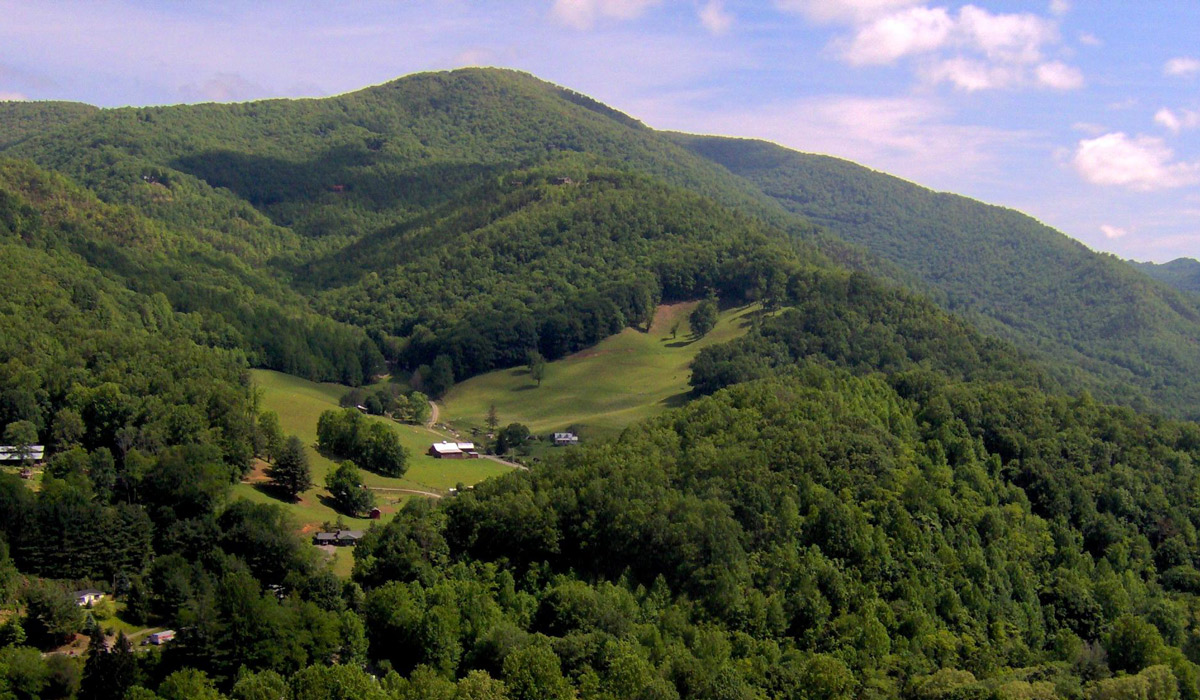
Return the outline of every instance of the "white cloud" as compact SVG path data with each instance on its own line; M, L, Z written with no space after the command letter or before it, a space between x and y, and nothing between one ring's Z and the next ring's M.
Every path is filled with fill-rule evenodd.
M1007 66L991 64L983 60L957 57L935 63L923 69L922 76L931 83L948 82L960 89L970 92L1007 87L1020 80L1020 73Z
M1031 63L1040 60L1042 46L1057 39L1057 29L1052 21L1028 13L1014 14L995 14L968 4L959 11L959 28L970 45L982 51L991 59L1009 62Z
M823 23L843 23L860 24L885 15L919 4L921 0L776 0L775 5L781 10L803 14L811 20Z
M1185 186L1200 181L1200 164L1175 161L1174 154L1161 139L1145 136L1130 137L1121 132L1114 132L1092 139L1080 140L1072 162L1077 172L1086 180L1094 184L1123 186L1136 191L1147 191Z
M645 12L649 7L658 4L659 0L555 0L551 13L552 18L565 25L577 29L590 29L599 20L604 19L627 20L636 18Z
M1084 80L1082 73L1079 69L1061 62L1055 61L1038 65L1035 71L1036 78L1039 85L1058 90L1074 90L1083 86Z
M1176 112L1168 108L1164 107L1155 112L1154 119L1156 123L1175 133L1200 126L1200 112L1186 109L1182 109Z
M1103 45L1103 41L1095 35L1087 32L1081 32L1078 36L1080 43L1087 46L1098 47Z
M1052 0L1049 4L1049 10L1053 15L1060 16L1067 14L1071 8L1071 3L1067 0Z
M834 46L848 64L860 66L893 64L903 60L912 60L919 76L932 83L946 82L962 90L971 91L1032 85L1061 90L1073 90L1084 86L1083 74L1079 69L1059 61L1045 61L1046 48L1061 42L1057 23L1053 18L1027 13L996 13L968 4L955 11L943 7L900 0L856 0L852 2L824 2L817 0L777 0L777 6L800 12L817 21L836 21L850 25L850 35L835 39ZM1056 6L1056 11L1065 11L1065 6Z
M704 27L714 34L724 34L730 29L734 21L733 15L724 9L722 0L709 0L699 12L699 17Z
M1099 136L1109 131L1109 128L1099 124L1088 122L1077 122L1072 125L1072 129L1078 131L1085 133L1092 136Z
M21 93L0 91L0 102L5 101L27 101L28 97Z
M1200 72L1200 60L1189 57L1177 57L1169 60L1164 64L1164 74L1172 76L1186 76L1195 74Z
M1105 237L1110 240L1120 238L1128 234L1130 230L1118 227L1108 224L1102 224L1099 228Z
M845 50L844 55L849 62L856 65L887 64L906 56L934 51L945 45L949 39L954 28L954 21L944 8L915 7L877 19L860 28Z

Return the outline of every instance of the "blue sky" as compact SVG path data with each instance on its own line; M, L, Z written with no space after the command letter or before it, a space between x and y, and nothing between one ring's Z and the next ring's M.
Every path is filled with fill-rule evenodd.
M484 64L516 68L594 96L658 128L764 138L795 149L844 157L922 184L1026 211L1098 250L1143 260L1200 257L1200 47L1200 2L1094 0L937 2L916 0L544 0L345 2L15 2L0 0L0 99L63 99L112 106L332 95L420 71Z

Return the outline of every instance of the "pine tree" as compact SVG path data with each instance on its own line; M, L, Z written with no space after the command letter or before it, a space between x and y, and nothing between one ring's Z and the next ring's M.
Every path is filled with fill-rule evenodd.
M288 438L276 459L275 464L269 469L267 474L271 481L272 485L287 494L293 500L301 493L311 488L313 484L310 467L303 443L299 438L293 435Z
M494 435L499 424L499 420L497 414L495 404L490 404L486 420L486 424L490 433Z

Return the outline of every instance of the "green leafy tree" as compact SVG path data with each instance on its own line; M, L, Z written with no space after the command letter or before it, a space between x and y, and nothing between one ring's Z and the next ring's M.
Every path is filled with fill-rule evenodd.
M213 680L200 670L189 668L174 672L167 676L159 686L157 692L160 698L164 700L221 700L226 697L218 691Z
M429 421L431 410L429 399L424 393L417 391L413 391L407 397L406 402L408 406L408 415L407 420L412 423L420 425L424 425Z
M530 435L528 427L520 423L511 423L501 430L497 439L497 451L502 454L507 453L516 449L524 446Z
M433 363L420 373L424 390L433 398L440 398L453 386L456 379L453 364L449 356L441 354L434 359Z
M56 451L62 451L82 444L86 429L82 418L78 412L70 408L63 408L56 413L51 424L51 443Z
M259 414L257 426L260 449L260 454L269 461L277 460L282 453L286 443L286 439L280 424L278 414L273 411L264 411Z
M46 664L41 654L35 649L27 647L10 647L0 650L0 690L5 688L13 693L7 697L36 699L41 697L49 682Z
M363 485L360 472L352 461L343 461L326 477L326 485L337 509L348 515L359 516L372 507L374 502L374 494Z
M574 696L570 685L562 673L560 660L548 646L534 644L515 651L507 656L503 662L503 680L508 689L509 697L515 700L567 700Z
M284 700L289 697L287 680L277 672L269 669L256 672L251 672L244 668L240 670L237 679L230 691L230 697L234 700Z
M530 350L527 355L526 364L531 377L536 382L539 388L546 374L547 364L545 358L536 350Z
M37 428L31 421L23 420L10 423L5 427L3 437L6 444L14 449L17 456L22 464L28 464L32 463L33 445L37 443L38 437Z
M395 430L386 423L372 422L361 435L358 453L364 467L376 473L393 478L401 478L407 469L408 451L400 442Z
M698 304L689 315L689 324L694 335L699 338L708 334L716 326L719 311L716 297L709 296Z
M1160 661L1163 650L1163 641L1160 633L1153 625L1146 621L1130 615L1126 615L1116 620L1106 639L1105 648L1108 654L1110 668L1115 670L1135 674Z
M84 621L84 612L65 588L56 584L41 581L28 587L24 593L25 613L23 627L31 643L42 648L54 646L62 642L80 630Z
M294 500L302 493L313 486L311 470L307 454L302 441L295 435L287 437L282 449L278 453L274 464L266 471L272 485Z

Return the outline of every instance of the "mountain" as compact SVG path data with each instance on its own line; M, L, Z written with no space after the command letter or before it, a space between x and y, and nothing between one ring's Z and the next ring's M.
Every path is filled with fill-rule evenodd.
M1060 386L1175 415L1200 415L1200 303L1082 246L1019 213L928 190L836 159L807 156L762 143L660 133L584 96L518 72L469 68L447 73L420 74L333 98L100 110L9 146L2 152L68 175L109 203L125 205L183 238L203 242L221 255L222 265L242 265L282 295L328 320L366 330L372 345L397 367L412 370L445 355L458 377L517 363L527 346L555 356L587 346L613 329L643 321L650 300L697 297L712 287L728 302L760 298L800 265L832 270L844 265L908 289L1033 354ZM353 380L354 370L335 375L314 361L305 376ZM228 313L226 299L196 302L214 317ZM288 370L263 352L265 366ZM175 304L184 295L163 290Z
M587 98L517 73L475 70L413 77L333 99L64 113L16 106L14 124L43 121L0 157L0 417L7 439L48 442L51 456L34 482L0 471L0 697L581 698L906 698L1200 699L1200 504L1200 425L1097 402L1097 396L1179 413L1191 412L1192 299L1011 212L931 192L850 165L738 142L660 134ZM712 294L727 306L761 302L745 333L697 352L688 402L611 438L548 451L543 460L440 499L394 494L354 549L354 570L339 576L288 514L308 507L260 484L231 487L280 454L280 418L261 409L247 366L287 367L309 376L363 384L388 363L426 383L524 362L529 349L559 357L627 326L641 327L657 303ZM107 626L179 630L159 654L103 643L91 619ZM103 585L122 605L82 611L68 592ZM48 654L84 629L95 639L86 654ZM388 444L357 433L368 459ZM360 484L349 462L337 472Z
M23 101L0 101L0 149L14 145L31 136L45 134L60 126L66 125L93 115L99 112L99 108L81 103L54 101L27 102Z
M1200 293L1200 261L1192 258L1179 258L1167 263L1157 264L1150 262L1144 262L1130 261L1130 264L1144 273L1162 282L1182 291L1194 293Z
M671 138L752 183L789 210L913 274L942 307L969 318L984 330L1033 350L1058 368L1080 368L1113 384L1136 386L1144 398L1134 403L1181 415L1200 415L1200 385L1191 380L1200 370L1200 300L1141 275L1113 256L1094 253L1081 244L1023 214L951 194L939 193L840 159L800 153L760 141L674 134Z

